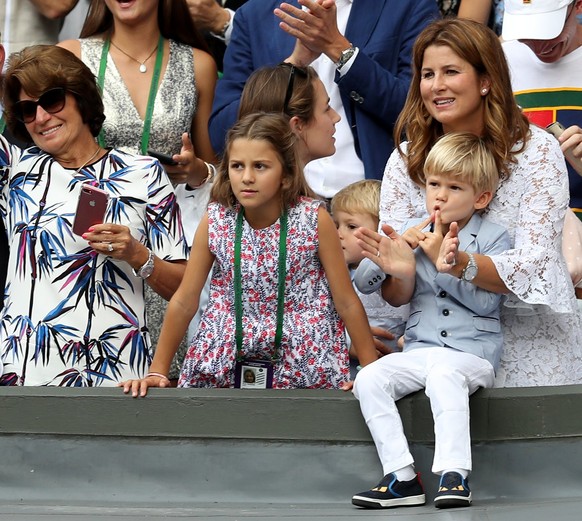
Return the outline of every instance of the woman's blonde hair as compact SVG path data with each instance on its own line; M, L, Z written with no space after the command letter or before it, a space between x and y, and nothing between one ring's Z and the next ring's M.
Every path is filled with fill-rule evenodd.
M238 139L265 141L270 144L277 155L282 166L283 176L281 190L281 203L282 207L295 204L301 196L315 197L313 193L308 186L298 159L295 145L296 137L291 130L288 120L283 114L260 112L249 114L238 121L229 131L227 135L224 154L218 168L217 177L212 188L211 199L227 207L234 208L238 203L231 186L229 175L230 152L233 142Z
M420 93L421 72L426 49L430 46L446 46L472 66L480 77L489 79L490 85L487 95L483 96L484 110L484 127L482 137L492 151L499 175L508 175L508 163L513 162L515 155L523 150L529 137L529 123L514 100L509 71L503 50L498 38L493 31L480 23L464 19L448 18L433 22L422 31L415 42L413 49L413 75L405 105L396 122L394 133L396 144L404 137L408 140L407 154L398 144L398 150L407 163L409 175L414 182L422 186L424 182L423 169L427 154L436 141L443 133L442 125L431 116L425 106Z
M435 175L456 178L471 185L476 193L489 192L494 194L499 183L499 173L491 150L483 139L469 132L450 132L438 139L427 155L424 171L426 175Z

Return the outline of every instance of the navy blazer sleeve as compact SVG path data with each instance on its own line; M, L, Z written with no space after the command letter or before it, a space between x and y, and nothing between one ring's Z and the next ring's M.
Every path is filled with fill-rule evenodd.
M391 130L404 104L408 91L412 74L412 47L419 33L432 21L440 17L436 2L432 0L405 1L401 0L354 0L353 11L348 22L345 37L361 50L349 70L343 77L337 72L336 79L341 93L349 99L356 109L365 112ZM344 98L344 106L349 117L348 105Z
M224 76L217 82L212 112L209 122L209 132L212 145L215 151L221 155L224 148L224 140L228 130L236 120L240 97L246 81L252 72L261 66L265 65L254 50L256 38L251 29L253 21L258 13L253 8L254 2L250 1L236 11L233 21L233 30L230 43L224 57ZM270 27L266 21L261 29L264 31L281 30L277 27ZM265 4L270 4L273 2L266 1Z

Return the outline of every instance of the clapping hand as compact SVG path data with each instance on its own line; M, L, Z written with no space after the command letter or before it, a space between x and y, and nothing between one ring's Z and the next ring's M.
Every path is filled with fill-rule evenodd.
M221 33L226 23L230 18L230 14L215 0L187 0L188 8L190 12L192 19L199 30L205 31L206 30L219 34Z
M317 57L321 54L325 54L334 61L338 59L342 51L349 47L350 43L340 32L337 25L337 10L334 0L299 0L300 4L307 9L301 9L286 3L282 3L279 9L274 10L275 15L281 19L280 28L298 40Z
M416 249L419 245L426 237L427 232L424 231L425 228L430 225L433 221L433 214L426 219L420 223L408 229L402 233L402 238L409 244L412 249Z
M434 222L434 226L429 230L424 232L424 238L419 241L418 245L432 262L436 267L438 260L440 251L443 240L441 214L440 210L436 210L429 220Z
M397 233L390 225L383 225L382 230L385 236L371 230L364 228L359 228L354 234L357 239L358 245L362 248L362 252L365 257L372 260L376 264L386 273L398 278L414 278L416 264L413 250L404 238Z
M459 230L458 224L456 222L452 222L449 227L449 230L442 241L437 262L435 265L438 271L442 273L448 273L457 262L459 242L458 234Z
M567 160L576 171L582 176L582 128L576 125L574 125L569 127L562 133L558 139L565 156Z

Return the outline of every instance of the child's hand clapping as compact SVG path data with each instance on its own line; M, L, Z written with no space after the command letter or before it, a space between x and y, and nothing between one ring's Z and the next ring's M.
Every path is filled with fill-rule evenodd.
M440 210L436 210L433 215L434 217L434 222L433 231L424 231L424 238L420 240L418 245L432 262L436 267L439 256L439 254L443 240L441 216Z
M383 225L382 230L385 236L371 230L364 228L359 228L354 234L358 240L358 245L362 248L362 252L365 257L372 260L376 264L386 273L398 278L414 278L416 267L416 263L413 251L407 242L390 225Z
M459 241L458 237L459 229L457 222L452 222L449 227L449 231L448 232L442 241L437 262L435 265L438 271L442 273L446 273L450 271L457 261Z

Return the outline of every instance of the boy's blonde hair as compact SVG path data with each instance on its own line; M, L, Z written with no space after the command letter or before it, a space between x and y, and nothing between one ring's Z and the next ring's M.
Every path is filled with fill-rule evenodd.
M425 178L430 175L440 175L452 177L456 177L472 186L476 193L488 192L495 193L499 182L499 174L493 154L483 139L469 132L452 132L444 135L437 141L428 154L424 166Z
M380 180L364 180L350 184L342 189L332 198L330 209L332 214L338 211L343 211L350 214L359 213L367 213L377 221L379 220L379 211L381 184Z

